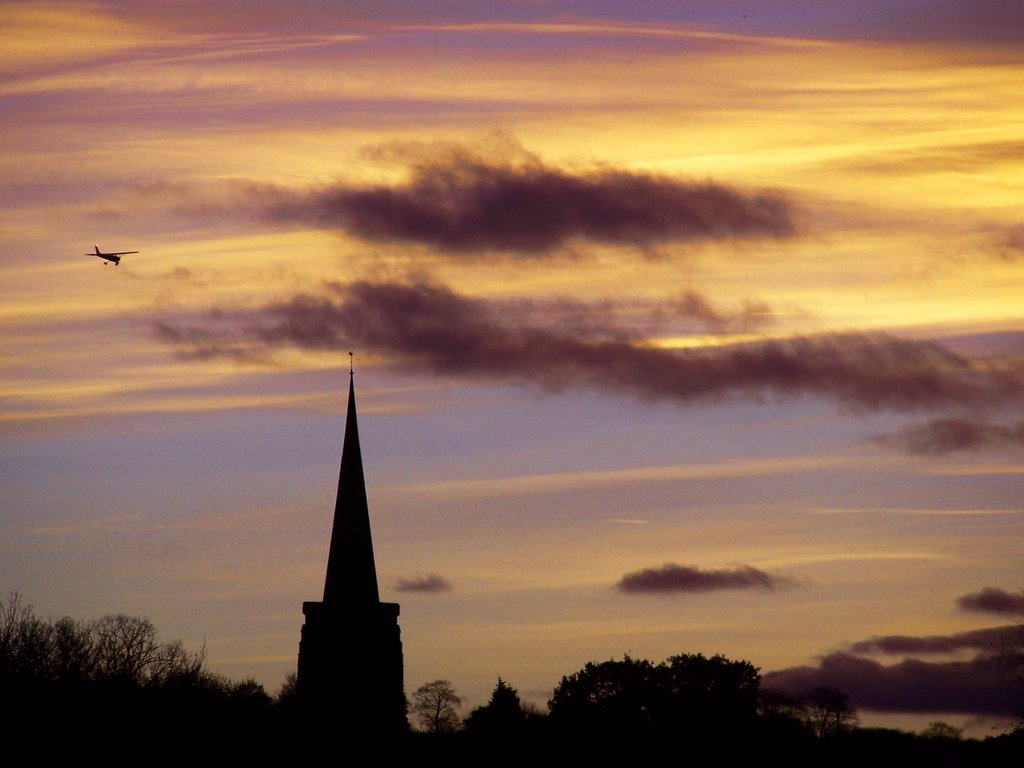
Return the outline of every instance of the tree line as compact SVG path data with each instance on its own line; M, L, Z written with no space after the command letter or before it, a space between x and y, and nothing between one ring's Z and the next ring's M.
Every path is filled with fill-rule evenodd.
M148 619L124 614L109 614L95 620L77 620L67 616L54 620L37 617L31 605L25 603L16 592L0 605L0 682L6 688L51 686L55 688L80 688L84 686L134 688L142 690L196 689L227 696L270 700L261 685L253 680L234 682L205 668L205 648L195 651L187 650L181 640L160 642L154 625Z
M699 653L674 655L660 664L627 656L598 663L588 662L582 669L561 679L548 703L547 714L522 702L517 690L499 677L488 704L474 709L462 720L457 713L462 701L449 680L436 680L419 687L411 697L410 713L421 730L432 733L522 731L530 721L547 718L547 726L566 733L639 737L672 735L707 739L715 735L743 733L768 724L802 731L819 738L836 736L851 729L859 720L847 694L835 688L817 687L797 695L761 688L759 670L749 662L732 660L720 654L709 658Z
M148 618L113 613L94 620L43 619L14 592L0 607L0 726L8 737L4 755L23 757L21 764L52 765L101 759L107 764L178 765L200 753L208 758L249 755L257 751L247 734L271 723L271 698L256 680L233 681L206 668L205 649L189 651L179 639L162 643Z
M857 713L842 690L818 687L796 696L762 688L759 670L748 661L698 654L678 654L658 663L631 657L591 663L560 679L544 709L523 701L516 688L500 676L487 703L461 715L462 698L448 680L436 680L418 687L407 700L410 729L375 747L399 758L413 757L452 765L520 761L549 766L564 762L624 760L633 764L657 761L667 754L683 758L712 753L725 763L772 754L784 754L790 765L1002 765L1024 752L1024 729L1000 739L964 740L953 726L936 722L920 735L858 727ZM256 764L319 760L332 755L355 737L342 724L310 712L296 692L294 673L287 676L279 694L273 698L254 680L232 681L206 668L205 649L188 650L180 640L162 642L149 619L113 613L94 620L42 619L14 593L0 607L0 700L4 704L3 732L16 735L18 748L28 748L32 764L60 764L99 756L108 764L172 764L219 759Z
M499 745L501 758L552 764L586 761L602 764L621 760L634 764L660 763L667 759L725 764L782 755L790 766L898 766L1002 766L1024 754L1024 729L983 741L962 738L961 730L937 720L919 733L862 727L847 694L833 687L817 687L795 695L761 687L760 671L749 662L696 653L675 655L660 663L630 657L586 664L578 672L562 677L543 711L522 701L517 690L500 676L487 703L460 717L461 698L449 680L435 680L416 689L410 697L409 716L435 747L434 758L475 766L493 758Z

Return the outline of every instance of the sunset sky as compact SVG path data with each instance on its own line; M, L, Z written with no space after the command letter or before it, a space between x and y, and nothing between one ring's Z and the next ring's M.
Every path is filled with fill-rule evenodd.
M210 668L235 679L253 676L274 693L296 662L303 601L321 599L344 423L350 350L354 352L360 433L382 599L400 603L407 694L426 681L449 678L471 708L485 703L499 675L542 708L558 681L590 661L701 652L751 660L769 685L796 690L829 683L849 692L865 723L916 727L939 718L982 736L1006 726L1020 702L994 658L1024 606L1024 12L1019 0L714 0L639 2L166 2L0 2L0 593L18 592L42 616L146 615L165 638L205 647ZM86 253L138 249L115 268Z

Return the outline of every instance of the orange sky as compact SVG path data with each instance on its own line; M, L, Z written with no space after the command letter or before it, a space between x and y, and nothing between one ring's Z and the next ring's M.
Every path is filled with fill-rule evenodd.
M342 429L345 353L355 348L364 457L383 599L401 602L407 688L448 677L474 706L484 702L499 674L541 706L557 680L590 660L703 651L747 658L766 672L804 664L873 635L941 636L1004 623L1007 616L958 609L956 599L987 587L1019 593L1024 507L1021 491L1024 234L1020 48L991 21L999 3L941 3L924 35L886 24L885 12L784 14L776 2L750 3L756 14L730 17L731 4L642 4L628 17L601 3L426 12L395 3L390 14L341 17L316 1L283 19L269 5L237 19L227 5L83 3L2 4L0 205L0 583L46 614L86 617L117 611L148 615L165 635L206 646L212 668L276 688L295 662L302 603L321 592ZM779 588L629 595L614 587L625 574L672 563L712 571L749 566L779 577ZM487 208L484 195L525 190L521 231L502 229L514 206ZM433 573L452 584L446 593L398 591L397 585ZM113 268L85 255L96 245L140 252ZM775 363L748 371L748 350ZM978 722L972 713L940 713L958 724ZM411 314L414 297L439 314Z

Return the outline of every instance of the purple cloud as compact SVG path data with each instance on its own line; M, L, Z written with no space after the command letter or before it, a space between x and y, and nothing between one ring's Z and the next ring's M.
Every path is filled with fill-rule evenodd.
M668 177L612 169L572 172L548 166L509 139L520 156L517 162L496 162L459 147L441 145L436 156L424 160L422 147L410 169L410 179L406 184L362 187L337 184L307 193L263 187L252 191L267 221L307 224L346 231L367 241L420 243L447 253L511 252L535 257L559 249L577 238L646 248L668 242L759 236L784 237L794 233L789 204L774 193L746 193L712 182L688 182Z
M878 711L956 713L1003 717L1018 714L1020 705L1020 678L1024 637L1021 626L1006 625L941 636L884 636L853 643L848 651L835 652L822 657L817 666L800 666L767 673L762 678L764 686L793 694L819 686L835 687L847 693L855 706ZM897 664L885 665L873 659L864 658L863 654L956 654L965 651L977 651L972 660L923 661L916 658L905 658Z
M962 610L975 612L992 613L1024 617L1024 592L1013 594L998 588L988 587L978 592L966 594L957 598L957 604Z
M741 566L735 569L705 570L690 566L683 566L669 563L659 568L649 568L627 574L615 585L620 591L628 593L645 593L664 594L686 592L703 592L719 590L754 589L773 590L780 586L788 584L788 580L767 573L749 566Z
M927 636L915 636L895 635L876 637L855 643L850 646L850 651L857 654L883 653L888 654L946 654L964 650L973 650L994 652L1013 642L1019 633L1018 627L1010 626L1001 626L964 632L951 635Z
M1017 224L1006 227L1001 231L996 244L996 252L1004 261L1016 261L1024 258L1024 224Z
M746 301L738 312L727 313L715 308L703 295L689 290L678 302L673 305L672 310L678 316L695 320L702 324L708 331L714 333L747 332L772 323L774 318L771 307L764 302Z
M910 454L937 456L957 451L991 449L1024 449L1024 421L1009 426L997 425L966 419L935 419L922 426L912 427L896 434L877 436L876 442L899 449Z
M396 585L396 590L402 592L413 592L433 594L452 591L453 587L444 577L436 574L429 574L423 576L399 579Z
M301 295L252 311L233 313L222 309L189 326L163 321L155 325L157 337L175 347L184 358L262 356L279 347L327 349L371 348L404 369L453 376L466 376L537 385L550 390L589 388L626 394L642 399L687 402L718 399L729 395L824 396L857 408L911 410L949 405L992 403L1022 395L1024 384L1015 374L975 366L967 359L934 342L903 340L880 334L821 335L677 350L646 346L642 334L610 321L594 325L590 331L525 321L515 305L464 297L445 287L427 281L389 282L358 281L345 285L334 285L322 296Z
M855 707L887 712L969 713L979 715L1011 717L1017 714L1020 704L1019 692L1007 675L1007 671L997 657L984 655L969 661L927 662L914 659L906 659L897 664L888 666L847 653L838 652L823 657L817 667L803 666L767 673L762 676L762 685L794 694L819 686L835 687L846 693Z

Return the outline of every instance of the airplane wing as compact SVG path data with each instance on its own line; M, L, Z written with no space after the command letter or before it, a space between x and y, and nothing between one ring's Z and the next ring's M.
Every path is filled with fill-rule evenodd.
M85 255L94 255L99 257L110 256L120 256L139 253L139 251L115 252L102 252L98 245L94 245L94 253L88 253Z

